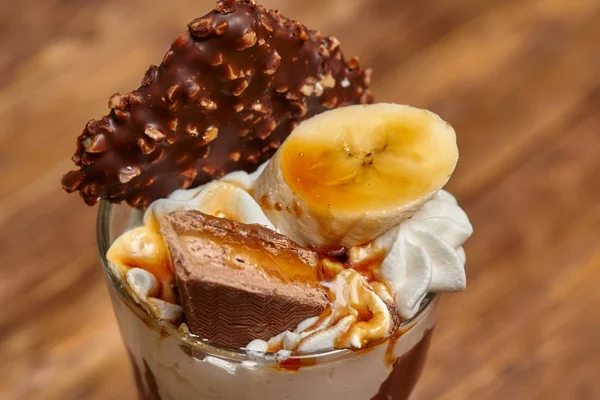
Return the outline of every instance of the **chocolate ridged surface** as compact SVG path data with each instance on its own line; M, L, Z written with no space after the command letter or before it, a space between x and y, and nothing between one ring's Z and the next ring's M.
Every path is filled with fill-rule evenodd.
M63 176L62 185L69 192L79 191L87 204L93 205L101 198L116 202L124 200L134 207L144 208L155 199L167 197L174 189L197 186L235 170L250 171L269 158L299 122L325 110L351 104L373 102L369 88L370 70L359 69L358 58L344 59L337 39L309 30L301 23L287 19L276 11L266 9L250 0L224 1L218 3L214 11L189 23L187 31L176 38L159 67L151 66L144 77L140 88L126 95L113 95L109 101L110 113L101 119L90 121L77 141L77 148L73 160L79 168Z
M317 277L318 256L315 252L302 248L287 238L259 225L249 225L214 217L195 211L183 211L169 214L160 221L162 234L170 249L187 324L194 334L217 343L233 347L242 347L255 339L267 339L289 329L293 329L304 319L319 315L328 306L329 301Z

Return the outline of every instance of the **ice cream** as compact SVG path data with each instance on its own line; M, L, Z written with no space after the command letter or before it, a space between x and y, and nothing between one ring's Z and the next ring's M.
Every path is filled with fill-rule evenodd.
M265 201L261 189L271 187L268 197L273 195L282 181L281 167L269 161L252 173L237 171L198 188L176 191L168 198L154 201L145 212L142 226L135 227L116 240L107 256L109 262L142 307L155 317L179 324L183 309L187 320L182 327L216 343L238 347L248 355L260 359L274 353L278 363L296 355L340 349L359 349L372 347L412 331L401 325L416 314L428 293L463 290L465 286L465 256L461 246L473 232L469 220L449 193L438 188L404 202L412 205L412 211L402 206L400 222L381 232L363 227L361 235L369 240L334 252L322 247L327 239L319 229L305 236L305 247L296 244L288 237L298 235L300 223L291 224L294 218L299 221L306 216L306 204L300 213L291 206L300 197L289 188L279 192L279 200L288 192L292 203ZM131 256L147 257L147 252L157 256L149 265L168 265L171 276L153 276L153 266L144 272L139 260L134 260L132 270L124 260L131 260ZM437 116L406 107L387 104L386 109L396 109L397 118L430 117L447 132L447 124L437 122ZM169 291L158 292L155 288L160 280L178 283L181 298L169 303ZM233 374L238 374L239 365L212 360ZM429 322L412 333L420 340L433 325ZM348 129L346 123L336 124L332 118L327 133ZM360 106L365 117L372 110L376 117L382 105ZM283 256L287 249L294 249L294 276L289 275L290 255ZM429 157L439 157L435 152L425 151L420 161L427 164ZM286 277L273 280L273 268ZM396 120L385 134L393 136ZM279 151L287 151L283 145L272 160L280 160ZM380 185L386 185L390 178L383 175ZM257 254L270 254L268 258L256 259ZM380 355L379 363L386 364L386 357ZM197 279L189 277L199 273L205 276ZM386 214L377 212L375 217L386 218ZM362 220L369 220L369 213L365 211ZM324 226L318 219L312 226ZM273 267L271 255L279 261ZM281 224L281 216L285 216L287 223ZM337 218L330 210L328 218ZM185 271L183 279L177 269ZM378 122L386 126L388 119ZM233 258L237 264L227 264Z
M132 212L130 225L103 255L115 308L143 399L198 399L407 399L420 372L431 335L435 293L465 289L465 256L462 245L473 232L468 219L451 195L442 189L452 174L458 158L455 133L450 125L429 111L396 104L374 104L369 85L371 72L361 68L357 58L344 59L338 39L326 37L249 0L220 0L212 12L189 23L187 31L176 38L159 67L151 65L137 91L109 98L110 115L89 122L78 140L73 160L78 168L66 174L61 184L69 192L78 191L90 206L101 200L124 202L146 213Z

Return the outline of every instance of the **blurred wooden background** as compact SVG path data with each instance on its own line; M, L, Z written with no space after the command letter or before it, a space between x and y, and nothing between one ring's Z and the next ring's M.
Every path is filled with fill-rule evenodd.
M469 286L465 293L444 296L437 332L423 379L423 399L600 399L600 77L600 1L596 0L327 0L263 0L266 4L342 40L347 55L359 54L364 65L374 67L373 88L378 101L394 101L432 109L454 125L458 133L462 159L450 186L472 218L476 233L467 246ZM0 1L0 399L134 399L134 387L97 258L94 234L95 209L87 208L77 195L68 196L60 189L59 176L69 169L75 139L88 119L106 114L109 95L136 88L148 64L159 62L170 43L191 19L212 8L213 0Z

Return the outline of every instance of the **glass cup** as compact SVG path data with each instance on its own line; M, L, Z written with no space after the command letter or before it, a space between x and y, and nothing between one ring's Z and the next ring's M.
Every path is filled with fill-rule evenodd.
M403 322L397 334L384 342L361 350L330 350L311 353L292 353L287 359L276 353L263 353L225 347L192 336L167 322L158 320L147 314L123 288L120 280L107 265L106 254L112 242L126 230L135 214L131 207L101 202L97 223L98 248L108 283L109 291L124 343L128 350L141 400L201 400L205 399L244 400L338 400L397 400L414 399L414 389L422 370L434 326L438 297L431 295L427 296L415 317Z

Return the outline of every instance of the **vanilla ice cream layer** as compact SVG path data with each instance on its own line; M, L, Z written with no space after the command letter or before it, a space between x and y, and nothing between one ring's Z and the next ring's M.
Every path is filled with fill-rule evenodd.
M396 342L386 342L363 351L354 352L322 363L318 361L313 365L307 365L296 370L287 370L279 366L278 360L284 359L290 353L283 351L276 355L249 351L243 360L224 359L216 355L193 350L181 341L161 332L156 321L134 309L124 301L112 286L111 294L124 342L138 374L138 383L157 396L152 398L187 400L206 399L235 400L329 400L334 399L357 400L368 400L377 395L383 382L389 377L392 370L392 361L406 353L422 340L426 332L433 328L435 305L428 306L409 326L401 327L405 331Z
M369 275L350 269L340 268L339 274L331 281L324 284L336 295L325 318L309 318L292 331L283 332L268 341L254 341L247 346L251 349L281 349L285 351L311 351L330 348L360 348L390 335L393 324L387 302L395 303L402 317L408 319L415 315L423 298L430 292L457 291L465 288L465 256L461 246L473 231L466 215L448 192L441 190L409 219L366 244L349 248L350 266L360 270L359 266L373 262ZM193 210L250 224L259 224L275 230L260 205L251 195L252 186L265 168L267 162L251 174L240 171L229 174L218 180L196 188L176 191L168 198L153 202L144 215L144 226L129 231L117 239L108 255L110 263L140 304L155 317L177 323L181 316L181 306L169 303L170 298L154 297L157 290L152 279L156 269L151 268L129 271L130 267L121 262L123 254L133 255L137 265L144 265L153 254L164 245L161 241L156 222L163 215L174 211ZM374 317L367 321L359 321L359 317L365 309ZM162 277L154 276L159 284Z

